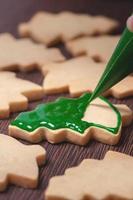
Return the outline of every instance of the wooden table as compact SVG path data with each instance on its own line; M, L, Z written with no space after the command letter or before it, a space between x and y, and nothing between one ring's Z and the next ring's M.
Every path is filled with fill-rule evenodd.
M63 174L66 168L78 165L84 158L91 158L102 159L106 153L109 149L122 152L129 154L133 156L133 125L128 126L130 127L123 128L122 135L120 142L115 146L111 146L107 145L94 141L89 142L87 146L83 147L72 144L66 143L52 145L45 141L41 142L41 145L46 148L47 152L47 162L45 166L40 169L39 185L36 190L25 189L18 187L14 186L10 186L6 191L0 194L0 200L40 200L44 199L44 191L46 188L49 180L52 176L59 175ZM17 37L17 26L20 22L28 20L33 14L40 10L54 11L55 12L65 10L69 10L77 12L81 12L95 14L101 14L115 18L121 22L121 26L118 32L121 32L124 26L126 19L132 11L133 5L133 0L0 0L0 32L10 32ZM42 83L43 77L40 72L36 71L29 73L17 73L18 77L30 80L41 85ZM7 134L8 126L10 122L17 114L12 114L9 120L0 120L0 129L1 133ZM109 98L112 102L117 103L126 103L133 110L133 98L127 98L122 100L118 100L111 98ZM47 102L55 99L60 95L55 95L51 96L45 96L42 102ZM67 53L62 44L58 45L58 46L67 57L71 56ZM39 102L34 102L29 104L29 110L35 107ZM70 96L67 94L61 94L64 96Z

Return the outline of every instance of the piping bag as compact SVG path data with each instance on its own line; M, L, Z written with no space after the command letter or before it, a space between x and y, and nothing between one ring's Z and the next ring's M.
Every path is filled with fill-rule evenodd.
M99 96L107 90L123 79L128 75L133 72L133 32L129 32L131 31L127 29L129 28L125 28L125 29L118 44L107 65L96 87L89 100L89 103L97 97Z

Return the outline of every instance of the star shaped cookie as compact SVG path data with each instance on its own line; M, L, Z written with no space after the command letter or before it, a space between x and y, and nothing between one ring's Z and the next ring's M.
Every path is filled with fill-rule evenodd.
M28 101L37 100L42 98L44 94L42 87L36 84L26 80L23 80L19 78L17 78L15 73L11 72L0 72L0 119L6 118L9 117L10 113L10 112L14 112L21 111L27 109L28 105Z
M46 65L42 68L42 72L45 76L44 82L43 84L44 92L47 94L51 94L65 92L69 92L71 96L78 96L82 94L84 92L92 92L95 88L105 68L106 64L102 63L97 63L95 62L90 58L86 56L82 56L77 58L71 59L62 63L58 63ZM133 95L133 76L128 76L109 90L103 95L111 95L115 97L116 98L121 98Z
M115 20L102 16L93 16L85 14L79 14L68 12L63 12L55 14L53 13L43 12L39 12L33 16L29 22L24 23L20 24L18 29L21 36L27 37L28 36L39 42L43 43L47 45L50 45L59 41L67 41L75 38L79 36L85 35L104 34L110 32L116 28L118 27L118 22Z
M90 94L87 93L79 98L73 99L64 98L60 98L53 102L39 105L36 109L30 112L21 113L14 121L12 121L9 127L9 135L19 138L21 138L34 143L40 142L43 139L47 139L51 143L58 143L64 141L69 141L76 144L83 145L87 144L91 139L95 139L101 142L112 145L117 143L120 139L122 126L129 125L132 121L133 117L133 113L127 106L122 104L113 106L108 100L102 97L96 99L89 105Z
M83 160L81 164L77 167L71 168L67 170L63 176L59 176L51 178L50 182L45 194L45 200L57 199L64 200L64 199L79 200L88 199L92 200L97 199L104 200L115 199L117 200L124 199L126 200L133 199L133 178L132 180L133 174L133 157L131 156L116 152L108 151L105 156L103 160L97 160L89 159Z
M35 68L41 68L42 65L52 62L60 62L64 60L64 56L61 53L57 48L49 48L49 49L42 45L33 43L30 39L18 39L14 38L11 34L7 33L3 33L5 34L0 34L0 70L14 70L18 69L21 71L29 71Z
M0 135L0 191L4 191L7 188L8 184L14 184L22 187L29 188L34 188L37 186L39 173L38 166L42 165L45 163L46 155L45 149L38 145L32 145L28 146L21 143L15 139L11 137L1 134Z
M66 47L69 52L74 56L82 55L84 54L90 57L96 61L104 62L108 62L120 38L120 36L100 36L98 37L85 37L73 40L66 43Z

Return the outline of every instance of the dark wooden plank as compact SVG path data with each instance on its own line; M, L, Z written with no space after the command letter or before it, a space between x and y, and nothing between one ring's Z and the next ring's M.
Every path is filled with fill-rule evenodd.
M52 145L44 141L40 143L47 151L47 162L45 166L40 169L40 176L38 188L35 190L30 190L17 187L11 186L4 192L0 194L0 200L13 200L17 199L22 200L40 200L44 199L44 191L47 185L49 180L51 176L63 174L66 168L77 165L85 158L94 158L101 159L109 149L127 153L133 156L133 125L123 129L121 139L118 145L114 146L105 145L95 141L91 141L87 146L83 147L67 143L64 143L56 145ZM56 12L63 10L69 10L77 12L81 12L95 14L103 14L117 19L120 21L121 25L119 32L123 29L126 19L132 11L133 5L133 0L68 0L16 0L0 0L0 32L10 32L16 36L17 36L17 25L22 21L28 20L36 11L43 10L51 11ZM38 71L35 71L30 73L17 73L18 77L33 81L34 82L40 84L42 83L43 77ZM10 122L17 114L12 114L9 120L0 120L0 131L6 135L8 131L8 126ZM133 109L133 98L127 98L123 100L117 100L113 98L110 98L111 101L115 103L126 103L129 107ZM43 102L47 102L56 99L59 95L44 96ZM29 110L35 107L39 102L33 102L29 104ZM64 53L68 58L69 55L60 43L59 47ZM70 96L67 94L61 94L64 96ZM27 142L21 141L25 143Z

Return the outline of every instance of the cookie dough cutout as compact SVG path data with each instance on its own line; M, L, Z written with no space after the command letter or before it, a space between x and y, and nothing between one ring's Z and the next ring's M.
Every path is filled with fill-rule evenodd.
M47 45L50 45L59 41L63 41L64 42L75 38L80 36L87 35L104 34L110 32L118 27L118 22L115 20L102 16L94 16L83 14L79 14L68 12L63 12L56 14L44 12L39 12L33 16L29 22L20 24L18 28L18 29L20 36L28 37L26 36L28 36L34 39L35 41L43 43Z
M10 183L11 184L12 184L27 188L33 188L37 187L39 173L38 166L44 165L46 157L46 153L45 149L38 145L32 145L28 146L21 143L15 139L11 137L1 134L0 135L0 185L0 191L4 191Z
M62 63L51 64L47 65L42 68L42 73L43 73L45 77L43 85L44 91L47 94L52 94L56 93L69 92L71 96L75 97L79 96L85 92L93 92L106 66L106 64L104 63L97 63L95 62L90 58L86 56L82 56L82 57L75 58L64 62ZM102 95L111 95L116 98L122 98L126 97L131 96L133 95L133 76L128 76L109 90L104 94Z
M17 78L15 73L11 72L0 72L0 119L8 118L11 112L16 112L26 110L28 106L28 101L30 101L37 100L42 98L44 94L42 87L36 84L26 80L24 80Z
M128 200L133 198L133 178L132 180L133 172L133 159L132 157L118 152L108 151L105 156L103 160L99 160L87 159L83 160L79 166L66 170L65 174L61 176L58 176L51 178L50 182L45 194L45 199L47 200L58 199L62 200L67 199L76 200L91 199L89 200L98 199L102 200L106 199L108 200L111 199L117 199L115 200L123 199Z
M0 70L13 70L28 71L32 70L36 68L41 68L42 65L52 62L60 62L64 60L65 58L57 48L46 48L44 45L38 44L33 43L30 39L18 39L14 38L11 34L7 33L3 33L5 34L0 34Z
M87 37L76 39L72 41L67 42L66 45L67 50L74 56L85 55L89 56L90 57L95 61L99 62L103 62L107 63L110 58L120 38L120 36L101 36L97 37Z
M116 105L117 109L110 103L104 98L98 98L88 105L90 94L85 93L82 97L76 99L60 98L54 102L39 105L36 109L30 112L21 113L14 121L12 121L9 127L9 135L29 141L35 143L39 142L43 139L47 140L51 143L59 143L64 141L68 141L80 145L84 145L88 143L90 139L94 139L103 143L113 145L118 143L121 133L121 127L125 126L130 124L133 118L133 114L131 110L125 105Z

